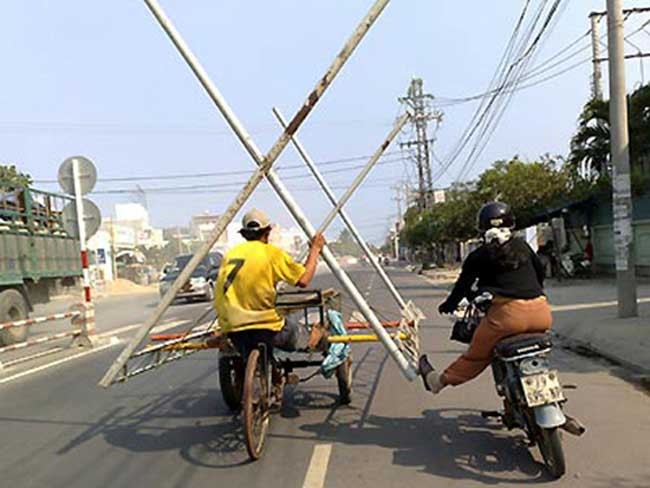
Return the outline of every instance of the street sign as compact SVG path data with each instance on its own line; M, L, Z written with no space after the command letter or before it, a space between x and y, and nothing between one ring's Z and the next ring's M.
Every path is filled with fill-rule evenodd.
M88 159L82 156L74 156L66 159L59 168L58 175L58 181L61 188L64 192L71 195L75 195L73 172L73 160L77 160L79 169L79 174L80 190L82 195L89 193L94 188L97 178L97 172L93 163Z
M96 233L100 226L101 222L101 216L100 211L96 205L91 201L87 199L83 199L83 221L86 232L86 237L89 238ZM65 231L74 238L79 238L79 228L77 218L77 210L76 201L71 201L63 208L63 223Z

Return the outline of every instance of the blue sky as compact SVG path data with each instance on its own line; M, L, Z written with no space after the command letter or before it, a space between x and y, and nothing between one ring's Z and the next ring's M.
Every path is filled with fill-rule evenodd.
M0 95L0 161L16 164L39 180L52 180L62 159L80 153L95 161L101 178L233 171L241 174L218 177L139 182L143 189L213 183L216 192L146 193L154 225L163 226L185 224L193 213L223 210L236 192L236 185L254 165L140 0L114 0L110 2L20 0L4 0L0 8L2 75ZM438 97L461 97L482 92L488 85L524 0L502 0L498 2L446 0L393 0L298 134L316 162L371 154L384 138L400 108L396 98L404 94L412 76L423 77L426 90ZM163 6L262 150L268 149L280 132L270 110L276 104L289 116L297 109L370 5L371 0L339 1L276 0L271 1L161 0ZM589 95L590 62L559 77L517 94L472 173L472 177L495 160L517 154L530 159L544 153L566 154L580 109ZM397 208L390 187L413 176L413 168L392 156L380 166L350 203L349 212L369 240L381 241ZM588 30L588 12L605 9L605 0L565 0L566 9L536 59L541 62ZM444 123L437 135L436 152L443 158L460 136L476 106L467 104L445 109ZM327 214L328 206L309 179L292 178L286 182L315 224ZM249 205L264 206L278 223L292 225L290 217L264 183ZM134 200L135 194L91 195L108 216L113 203ZM135 182L99 182L97 190L135 190ZM343 187L355 176L353 171L328 175L333 186ZM628 86L642 81L639 62L629 61ZM279 162L282 167L300 162L290 147ZM650 36L642 32L632 40L650 52ZM650 18L640 16L629 21L628 32ZM459 171L453 169L435 185L447 185ZM302 171L288 168L280 174L294 177ZM625 7L642 6L644 1L625 1ZM57 184L41 183L40 188L55 189ZM588 49L571 61L589 57Z

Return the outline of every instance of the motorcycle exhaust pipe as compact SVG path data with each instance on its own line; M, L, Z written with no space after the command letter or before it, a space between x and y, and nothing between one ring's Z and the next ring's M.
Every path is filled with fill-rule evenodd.
M565 431L575 436L579 436L583 435L586 431L586 427L578 420L565 414L566 422L560 427Z

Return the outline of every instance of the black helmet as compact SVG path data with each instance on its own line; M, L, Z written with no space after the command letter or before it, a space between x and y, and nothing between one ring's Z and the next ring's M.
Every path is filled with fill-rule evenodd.
M491 228L513 228L515 225L515 219L510 207L510 206L502 202L490 202L483 205L477 214L478 228L481 232L485 232Z

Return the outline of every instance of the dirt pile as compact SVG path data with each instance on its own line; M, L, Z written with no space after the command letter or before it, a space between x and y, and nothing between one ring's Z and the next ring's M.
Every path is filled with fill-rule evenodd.
M149 293L155 290L155 285L151 285L147 286L139 285L129 280L123 279L117 279L111 282L106 283L105 289L105 293L111 295L123 294L142 293Z

